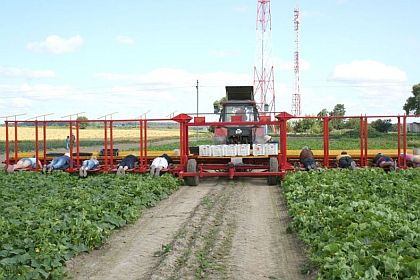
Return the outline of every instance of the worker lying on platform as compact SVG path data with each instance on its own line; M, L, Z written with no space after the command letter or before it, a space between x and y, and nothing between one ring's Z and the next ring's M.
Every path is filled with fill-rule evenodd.
M342 151L341 154L336 157L338 166L340 168L356 169L356 163L346 151Z
M267 135L264 136L264 143L279 143L273 139L272 136L267 134Z
M395 164L392 158L381 153L378 153L374 158L372 162L372 165L376 167L379 167L387 171L395 170Z
M166 153L161 156L154 159L150 167L150 175L153 176L160 176L160 174L161 170L165 168L165 169L168 168L169 164L172 164L173 162L172 158L170 157L169 157Z
M299 157L300 161L303 165L306 171L315 170L316 168L316 163L314 157L314 155L310 148L308 146L304 146L301 151Z
M16 170L24 169L29 168L36 168L36 162L37 162L35 157L30 157L32 158L22 158L16 162L17 163L13 165L9 165L7 168L7 172L9 173L13 173ZM38 165L42 170L42 165L40 161L38 159Z
M137 166L138 162L138 158L135 156L131 154L127 156L119 163L119 166L117 170L117 175L124 175L127 170L129 169L133 169Z
M99 166L99 162L95 156L93 156L88 160L84 160L81 167L80 168L79 173L79 177L83 177L86 178L87 176L87 171L90 170L97 168Z
M404 157L404 155L402 152L400 155L400 161L403 162L405 156L407 166L410 167L420 167L420 155L409 154L407 153Z
M46 172L50 173L54 170L64 170L70 167L70 155L69 153L65 153L63 156L59 156L54 158L49 164L44 166L43 169L43 173L47 173Z

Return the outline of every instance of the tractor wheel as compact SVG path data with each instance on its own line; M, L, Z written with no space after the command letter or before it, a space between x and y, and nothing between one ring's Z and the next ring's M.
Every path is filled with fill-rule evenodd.
M192 177L186 177L184 178L184 182L189 186L197 186L199 183L199 176L196 176ZM197 163L195 159L189 159L187 163L187 172L197 172Z
M272 172L277 172L279 167L278 160L276 157L270 157L269 164L269 171ZM276 185L277 183L277 176L268 176L267 181L268 185Z

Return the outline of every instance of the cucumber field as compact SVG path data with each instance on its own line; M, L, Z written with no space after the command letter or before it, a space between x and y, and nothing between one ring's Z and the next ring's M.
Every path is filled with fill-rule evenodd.
M105 174L81 179L66 173L59 173L48 176L31 172L24 172L8 175L0 173L0 200L0 279L267 279L418 279L420 275L420 222L420 168L386 173L381 170L367 168L353 171L341 170L328 170L290 173L279 186L268 186L259 179L239 179L231 181L216 178L207 180L199 187L181 187L178 180L168 175L156 179L145 175L131 175L121 178Z

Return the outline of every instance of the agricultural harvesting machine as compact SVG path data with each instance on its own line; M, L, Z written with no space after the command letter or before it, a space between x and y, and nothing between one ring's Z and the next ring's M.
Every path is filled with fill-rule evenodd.
M217 107L215 109L215 113L220 113L219 122L259 122L259 112L254 97L253 86L226 86L226 101L221 104L222 106L221 110ZM264 127L259 125L251 125L243 124L245 125L229 126L215 126L215 143L220 144L241 144L264 143Z
M45 164L58 154L47 152L47 127L59 124L68 127L68 135L75 135L75 143L70 142L70 167L65 171L77 173L84 159L88 159L92 155L96 155L100 161L100 167L90 172L114 172L119 161L128 154L135 153L139 160L138 167L128 171L135 173L145 173L149 171L151 162L156 156L166 153L172 157L175 164L165 171L185 180L185 184L193 186L198 185L200 180L205 177L266 177L268 184L276 184L278 178L282 177L289 171L294 170L293 162L297 161L299 156L299 150L288 150L287 122L293 119L316 118L321 121L323 128L323 150L314 150L316 160L327 168L334 166L336 155L342 151L330 149L329 122L338 118L347 119L358 119L360 123L360 149L349 151L360 167L368 166L368 160L374 157L377 152L384 152L391 157L396 158L398 167L407 168L407 119L420 117L407 115L381 116L297 117L284 112L259 115L256 104L254 100L252 87L226 87L227 101L222 104L219 121L206 121L206 115L192 116L185 114L181 114L169 119L137 119L115 120L83 120L5 121L5 161L6 167L25 157L35 157ZM368 118L392 118L396 121L398 129L395 149L389 150L368 150ZM179 154L172 151L149 151L148 128L152 122L172 122L177 124L179 128ZM122 123L136 124L138 131L138 150L114 152L117 147L114 136L117 125ZM81 125L86 122L100 124L103 128L103 148L101 153L96 152L86 152L87 147L81 147ZM198 127L215 127L214 145L202 145L193 149L189 145L189 130ZM26 153L19 152L18 128L20 124L34 128L34 152ZM272 127L280 133L275 143L263 143L265 127ZM34 170L40 170L37 166Z

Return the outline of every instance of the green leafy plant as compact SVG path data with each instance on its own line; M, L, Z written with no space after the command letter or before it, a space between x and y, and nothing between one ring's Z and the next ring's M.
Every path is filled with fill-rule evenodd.
M287 175L283 185L289 209L289 213L293 218L292 229L297 232L302 240L307 244L312 261L319 269L318 279L419 279L420 269L420 169L402 170L398 172L385 173L380 169L365 169L356 171L342 170L333 170L321 172L310 172L296 173Z
M63 266L66 260L81 252L90 250L101 245L110 235L113 230L135 221L141 214L141 209L155 204L178 188L179 181L168 174L158 178L152 178L148 176L131 175L119 177L106 174L95 176L91 176L84 180L79 179L66 173L58 173L48 176L30 172L22 172L10 175L0 174L0 232L0 279L63 279Z

